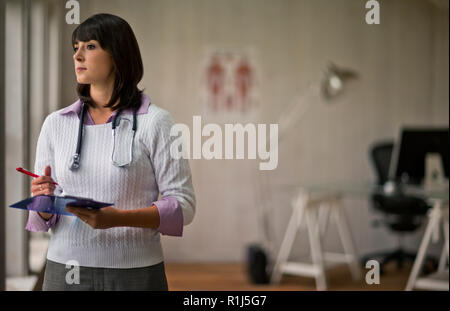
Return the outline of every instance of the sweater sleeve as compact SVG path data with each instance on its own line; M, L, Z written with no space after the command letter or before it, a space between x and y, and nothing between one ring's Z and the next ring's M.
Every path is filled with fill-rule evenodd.
M43 123L39 137L37 142L35 163L34 170L35 173L40 176L45 174L45 167L49 164L51 167L52 177L57 183L54 173L54 164L53 147L51 141L51 131L50 124L49 120L50 116L47 116ZM56 224L59 219L59 215L54 214L48 221L44 220L37 212L33 211L29 211L29 215L27 223L25 229L29 231L36 232L47 232L52 226Z
M183 158L177 159L171 157L170 150L170 146L177 137L169 135L174 122L170 114L166 111L162 109L155 117L152 123L154 126L150 136L151 142L150 155L154 170L157 184L162 197L161 200L153 202L157 207L160 217L160 224L158 231L165 235L178 236L182 236L183 231L183 227L191 223L195 213L195 205L196 203L190 168L188 160Z

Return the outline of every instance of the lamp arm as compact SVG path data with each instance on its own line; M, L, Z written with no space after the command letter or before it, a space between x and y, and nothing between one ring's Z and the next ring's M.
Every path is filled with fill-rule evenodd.
M309 96L314 95L318 95L320 91L320 83L311 83L307 88L301 95L298 95L293 98L289 107L282 112L278 120L279 129L278 134L278 140L279 142L283 140L286 134L295 124L297 122L301 120L312 104L314 100L306 100ZM267 137L266 147L270 141L271 137Z
M258 222L260 225L260 236L262 236L262 241L271 256L274 256L275 252L275 246L273 243L274 231L270 224L270 210L267 205L267 202L270 201L269 195L265 188L267 188L267 182L264 172L257 170L257 177L255 178L256 198L258 209ZM293 127L295 121L301 120L311 105L314 101L314 99L306 100L308 96L320 94L320 83L311 83L303 93L294 97L288 108L283 111L278 121L279 127L278 143L282 140L289 129ZM274 136L266 136L266 147L270 145L270 140ZM277 144L278 149L279 144Z

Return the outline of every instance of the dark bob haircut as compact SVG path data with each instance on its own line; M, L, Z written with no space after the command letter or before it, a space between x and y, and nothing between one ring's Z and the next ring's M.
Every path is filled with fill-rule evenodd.
M141 102L141 96L142 90L137 89L137 85L143 77L143 64L138 44L135 36L129 24L123 19L117 16L109 14L97 14L92 16L79 25L73 32L72 37L72 47L79 41L86 42L93 40L97 40L102 48L111 54L113 60L115 73L115 79L113 91L110 101L105 107L112 108L113 110L131 108L139 109ZM78 84L77 89L78 95L81 101L92 107L94 106L90 93L90 84ZM119 98L119 103L114 105Z

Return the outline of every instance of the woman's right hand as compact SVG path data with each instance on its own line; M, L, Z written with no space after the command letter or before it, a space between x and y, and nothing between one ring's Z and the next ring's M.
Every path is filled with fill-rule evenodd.
M51 168L50 166L46 166L45 171L45 175L41 176L40 176L32 181L31 186L31 191L33 195L33 196L42 195L53 195L56 187L54 180L51 177ZM53 216L50 213L38 212L43 219L48 220Z

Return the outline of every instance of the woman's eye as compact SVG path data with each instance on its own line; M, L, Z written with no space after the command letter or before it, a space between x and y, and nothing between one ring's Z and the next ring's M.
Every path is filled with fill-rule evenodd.
M93 44L88 44L87 47L88 51L89 50L95 49L95 45ZM73 48L74 52L78 52L77 51L79 48L78 47L75 47Z

